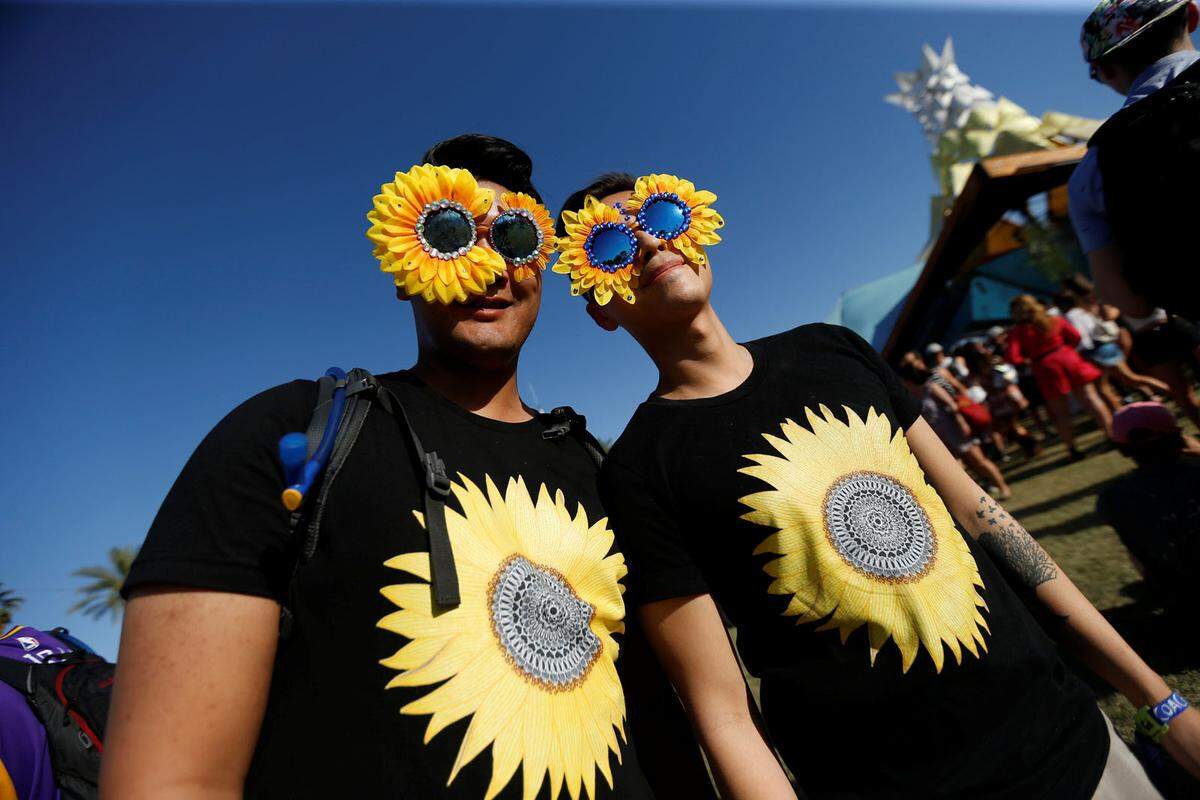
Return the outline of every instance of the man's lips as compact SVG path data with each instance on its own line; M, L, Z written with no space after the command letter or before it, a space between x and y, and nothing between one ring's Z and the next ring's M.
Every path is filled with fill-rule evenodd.
M641 287L646 288L657 282L662 276L676 268L686 266L686 262L677 255L673 255L660 259L652 259L643 272L641 278Z
M495 296L488 297L473 297L465 303L459 304L467 308L474 309L505 309L514 305L512 300Z

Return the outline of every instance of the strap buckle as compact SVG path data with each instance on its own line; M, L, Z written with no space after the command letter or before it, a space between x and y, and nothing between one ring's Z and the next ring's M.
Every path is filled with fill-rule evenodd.
M547 440L558 439L571 434L573 428L577 425L587 425L584 417L568 406L553 408L549 413L550 424L542 433L543 438Z
M427 489L441 497L445 498L449 496L451 488L451 482L446 472L445 465L441 458L434 452L423 453Z

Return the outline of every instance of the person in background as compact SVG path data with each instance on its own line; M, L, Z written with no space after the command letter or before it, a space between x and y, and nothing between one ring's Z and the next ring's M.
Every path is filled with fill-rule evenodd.
M1010 370L1015 377L1017 388L1028 404L1027 413L1032 424L1042 439L1050 435L1051 423L1048 417L1048 408L1033 376L1031 367L1027 364L1020 367L1011 364L1005 359L1010 334L1009 329L996 324L987 330L989 348L996 358L1002 370Z
M969 375L967 367L961 356L951 356L947 354L941 344L934 342L926 345L924 361L932 371L944 381L944 385L956 396L964 396L967 392L966 381Z
M1161 400L1160 395L1170 391L1167 384L1154 378L1136 373L1129 367L1124 352L1119 344L1121 329L1117 321L1120 312L1112 306L1102 306L1097 300L1092 282L1085 275L1077 274L1064 281L1064 293L1071 305L1064 315L1080 335L1079 352L1104 372L1098 387L1114 412L1124 404L1113 387L1114 380L1123 386L1139 389L1155 401Z
M1151 323L1144 325L1133 333L1130 360L1137 369L1153 376L1168 385L1171 396L1183 414L1200 428L1200 406L1189 371L1194 372L1200 365L1200 326L1178 315L1169 315L1163 309L1158 309Z
M1028 459L1041 451L1041 439L1032 434L1020 421L1020 417L1030 410L1030 405L1018 385L1018 375L1016 369L1003 361L984 346L981 345L967 350L964 355L974 382L971 389L980 388L984 393L986 403L992 418L991 430L994 444L1003 455L1008 438L1015 440Z
M994 486L999 500L1011 499L1012 491L998 466L986 456L972 426L961 410L958 402L936 378L933 372L915 352L902 363L899 373L912 393L920 399L920 415L926 421L946 447L983 481Z
M1135 331L1152 320L1157 306L1193 319L1200 317L1200 270L1182 268L1195 262L1194 223L1200 209L1194 189L1200 169L1200 98L1194 89L1200 80L1199 56L1190 38L1200 18L1196 4L1187 0L1102 0L1084 23L1081 38L1091 77L1125 97L1124 107L1093 136L1088 152L1069 182L1070 214L1103 301L1119 307Z
M1200 443L1183 434L1172 412L1160 403L1139 402L1124 408L1113 417L1113 438L1121 453L1135 461L1136 469L1108 486L1098 495L1096 506L1098 515L1116 530L1137 568L1157 595L1169 606L1200 609L1200 593L1196 590L1200 576Z
M1061 317L1048 314L1045 306L1031 295L1020 295L1011 302L1010 307L1015 324L1010 333L1006 357L1009 362L1017 366L1030 362L1037 384L1050 409L1055 426L1068 451L1070 460L1075 461L1083 458L1084 454L1076 448L1069 399L1072 394L1092 416L1107 436L1110 430L1111 414L1093 384L1103 375L1097 367L1083 359L1075 349L1080 341L1080 335L1071 324Z
M0 680L0 800L58 800L60 794L55 780L46 731L19 691ZM0 658L40 664L71 651L71 647L49 634L30 627L17 625L0 635Z

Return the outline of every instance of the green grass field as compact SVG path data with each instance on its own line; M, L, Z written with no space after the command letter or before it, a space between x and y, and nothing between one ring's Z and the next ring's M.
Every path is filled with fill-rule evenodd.
M1096 494L1111 481L1134 468L1132 462L1110 448L1099 431L1092 430L1081 437L1079 445L1090 457L1073 464L1067 463L1064 446L1055 442L1033 460L1005 470L1015 496L1004 505L1036 538L1093 603L1151 665L1186 696L1200 697L1200 650L1179 622L1168 617L1147 591L1114 531L1095 515ZM1080 667L1080 672L1096 691L1101 704L1127 742L1132 736L1133 706Z

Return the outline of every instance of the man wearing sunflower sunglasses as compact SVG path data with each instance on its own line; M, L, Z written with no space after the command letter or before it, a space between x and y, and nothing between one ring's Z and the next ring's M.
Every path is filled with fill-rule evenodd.
M813 797L1152 798L1159 796L1082 683L1066 667L1021 598L1056 619L1082 659L1160 725L1153 733L1182 766L1200 777L1200 716L1136 655L1017 521L971 479L921 418L919 405L870 345L844 328L813 324L742 345L732 340L711 303L713 268L706 251L722 221L710 208L716 197L674 177L607 174L570 197L559 220L561 267L601 328L628 330L658 367L660 381L612 448L601 474L601 493L629 567L629 598L686 706L718 777L732 797L789 797L790 791L755 725L722 619L737 627L737 646L749 672L761 679L760 699L767 732L800 786ZM634 241L634 253L626 251L611 229ZM649 207L669 222L647 225Z
M290 491L275 450L283 435L306 429L318 397L313 381L296 381L260 394L228 415L198 447L163 504L122 591L128 599L101 786L113 798L378 797L547 800L651 797L651 766L690 796L712 796L687 724L665 679L654 685L652 655L637 663L636 638L623 638L622 561L599 504L594 461L577 439L551 435L554 420L525 406L516 388L517 360L539 312L542 270L553 244L553 229L531 180L532 162L515 144L468 134L439 144L415 167L383 185L368 216L375 253L414 312L419 358L412 369L378 376L378 396L397 400L422 444L446 462L450 486L443 510L457 599L436 603L439 575L423 513L425 473L417 468L404 427L376 401L362 422L348 456L323 479L330 492L319 507L321 536L301 561L289 529ZM288 608L290 634L277 642L280 607ZM641 731L651 748L633 749ZM641 757L656 754L643 773Z

